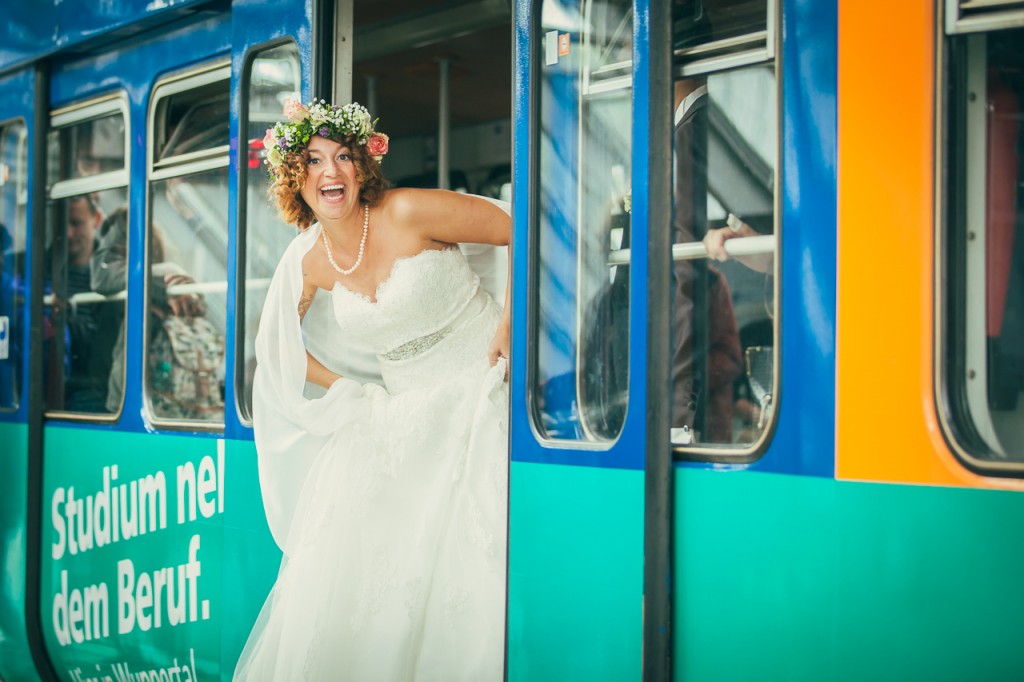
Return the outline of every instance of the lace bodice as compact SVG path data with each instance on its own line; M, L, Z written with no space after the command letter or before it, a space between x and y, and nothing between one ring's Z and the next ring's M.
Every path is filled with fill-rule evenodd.
M332 291L335 318L345 334L351 334L372 346L381 362L383 379L389 391L395 392L443 378L463 369L477 369L481 360L486 362L486 349L497 321L496 305L480 287L479 277L472 271L460 249L451 248L439 250L425 250L413 256L396 260L389 277L378 286L374 300L346 288L339 282Z

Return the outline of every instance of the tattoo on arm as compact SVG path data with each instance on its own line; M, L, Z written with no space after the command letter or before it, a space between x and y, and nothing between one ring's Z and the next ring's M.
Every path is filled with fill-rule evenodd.
M298 305L298 314L301 321L303 319L311 304L313 300L313 296L309 293L308 295L304 293L300 299Z
M307 285L304 283L303 291L298 304L298 313L300 320L303 320L305 315L312 303L313 299L313 292L309 290ZM304 280L308 281L308 274L303 268L302 275Z

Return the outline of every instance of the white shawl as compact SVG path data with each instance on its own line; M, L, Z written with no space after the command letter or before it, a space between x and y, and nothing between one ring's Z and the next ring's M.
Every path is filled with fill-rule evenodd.
M257 364L253 389L253 426L258 455L260 485L269 526L277 544L288 554L288 535L294 510L310 467L338 430L367 415L368 407L360 384L350 378L341 378L320 398L311 401L303 396L307 365L303 335L297 310L302 291L302 258L314 244L319 232L317 225L296 236L285 252L270 283L255 343Z
M340 431L369 416L369 402L359 381L380 383L372 350L343 334L334 319L328 295L320 291L313 308L307 314L305 324L300 324L297 310L303 287L302 259L319 237L320 226L315 224L292 240L280 261L269 286L255 342L257 364L253 387L253 424L258 457L259 477L266 516L274 539L285 554L289 554L289 538L294 511L312 464ZM506 278L506 249L469 243L461 246L471 265L481 277L481 283L499 302L503 301ZM310 390L306 383L306 347L325 366L343 375L325 393L322 389ZM508 213L509 204L489 199Z

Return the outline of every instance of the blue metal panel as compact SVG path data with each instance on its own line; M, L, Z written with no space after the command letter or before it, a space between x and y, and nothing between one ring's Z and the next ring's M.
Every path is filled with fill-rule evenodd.
M510 438L512 459L533 454L535 440L530 421L532 395L528 389L527 362L527 349L531 344L528 313L529 297L526 286L529 281L530 226L529 221L531 202L528 189L530 185L531 139L530 113L532 104L530 89L530 42L529 37L533 8L531 2L517 2L515 6L514 28L513 83L513 186L511 247L512 255L511 291L510 406Z
M172 20L184 14L196 11L210 0L107 0L98 3L94 0L53 0L45 4L38 2L8 2L4 8L5 19L0 25L0 71L68 47L95 44L98 38L127 37L153 25Z
M132 178L136 181L145 177L145 125L150 93L155 82L164 74L206 62L218 56L226 56L230 48L230 14L220 14L199 21L177 25L172 31L148 34L143 39L127 42L100 54L54 64L51 86L51 104L56 108L114 90L126 90L132 110Z
M830 477L834 475L835 443L836 216L837 120L837 2L794 0L783 2L781 41L782 77L782 116L781 319L781 349L779 423L768 451L752 468L763 471Z
M54 33L57 48L79 43L96 36L104 35L123 27L132 26L136 27L164 15L186 7L202 5L209 0L160 0L156 3L152 0L106 0L100 3L93 0L56 0L57 22Z
M0 21L0 72L18 64L27 62L36 56L51 51L54 45L57 11L53 2L21 2L12 0L4 3L3 10L3 17Z
M525 285L529 279L530 230L535 228L530 222L531 200L528 193L535 170L526 162L530 157L532 129L529 115L537 92L531 90L529 79L531 49L530 27L539 8L532 3L518 3L516 15L515 98L514 104L515 138L513 237L514 263L513 312L511 454L514 461L635 469L643 469L646 419L647 277L648 252L647 236L649 195L647 186L649 135L646 124L651 98L648 82L648 16L646 0L640 0L635 7L633 53L634 64L632 178L633 201L630 281L629 408L619 439L605 449L580 449L575 442L540 441L531 424L532 402L527 374L528 361L527 352L533 330L527 329L532 292Z
M35 80L33 69L26 69L0 78L0 122L7 122L20 119L25 125L29 141L35 135L33 114L32 114ZM27 417L28 367L28 353L22 352L20 359L21 363L20 374L21 382L17 389L21 399L16 411L0 411L0 421L13 421L25 423ZM25 299L22 303L20 329L11 330L19 336L20 348L25 349L29 348L28 319L27 301L29 300L30 289L26 288ZM31 280L31 257L27 252L24 279L27 288ZM28 168L28 195L31 197L34 190L32 182L32 161L30 157ZM33 217L32 204L30 200L27 208L26 223L27 229L31 229Z

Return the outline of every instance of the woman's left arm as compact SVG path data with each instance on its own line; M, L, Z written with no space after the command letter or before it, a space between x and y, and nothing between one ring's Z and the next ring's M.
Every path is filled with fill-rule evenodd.
M510 348L510 322L511 300L511 276L512 272L511 247L508 247L508 257L507 278L505 290L505 299L502 317L488 351L489 362L492 366L496 364L499 357L509 358Z
M446 243L476 243L500 246L510 246L511 220L509 215L499 207L479 197L444 190L392 189L395 195L390 207L394 212L393 217L398 223L420 232L425 239ZM510 313L511 307L511 249L509 249L509 263L503 315L488 352L491 365L496 364L499 356L507 358L509 354Z

